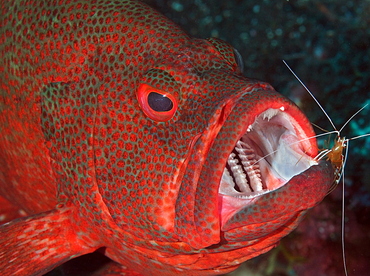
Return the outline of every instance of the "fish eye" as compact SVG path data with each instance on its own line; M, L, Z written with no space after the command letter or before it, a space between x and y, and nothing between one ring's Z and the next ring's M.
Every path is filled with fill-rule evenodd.
M171 94L165 91L152 86L142 82L138 89L137 96L140 106L145 114L151 119L155 121L162 122L168 121L173 117L176 112L177 108L177 101L175 97Z
M148 95L148 104L154 111L159 112L167 112L172 110L173 108L173 103L171 99L165 95L155 92L150 92Z

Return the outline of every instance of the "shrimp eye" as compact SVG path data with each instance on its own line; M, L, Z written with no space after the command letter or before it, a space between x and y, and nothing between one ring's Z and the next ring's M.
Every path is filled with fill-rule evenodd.
M138 89L137 97L140 105L144 113L150 118L155 121L164 122L170 120L174 115L177 109L177 102L174 96L167 92L149 85L147 84L141 84Z

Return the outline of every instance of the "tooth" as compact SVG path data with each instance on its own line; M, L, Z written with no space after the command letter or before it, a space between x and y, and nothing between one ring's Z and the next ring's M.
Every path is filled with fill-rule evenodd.
M241 191L242 192L252 192L248 183L247 180L245 173L244 173L242 168L241 165L238 164L238 160L233 158L235 157L235 154L233 152L232 154L230 154L228 161L228 165L229 165L234 177L236 183Z
M219 190L224 194L231 194L235 192L234 185L235 185L233 180L227 168L225 167L223 172L222 179L221 181Z
M250 179L250 184L252 188L255 192L263 190L263 184L262 186L261 176L259 168L254 168L253 162L253 163L248 160L244 160L246 161L242 161L243 166L247 173Z
M255 164L255 155L253 151L249 146L249 145L241 141L238 141L237 144L236 148L235 148L239 155L239 157L242 161L242 164L244 168L247 173L250 180L250 185L254 192L260 191L263 190L263 184L262 186L261 176L258 164Z

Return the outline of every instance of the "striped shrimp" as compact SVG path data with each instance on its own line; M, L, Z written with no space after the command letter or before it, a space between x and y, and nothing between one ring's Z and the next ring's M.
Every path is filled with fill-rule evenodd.
M326 133L320 134L314 137L322 136L330 134L335 134L336 138L333 143L332 147L321 150L319 154L314 158L318 161L324 158L330 161L335 170L334 182L329 192L333 191L342 179L343 190L342 188L342 203L341 234L341 241L342 251L343 267L345 275L349 276L346 262L345 245L345 202L344 204L345 196L344 171L347 160L349 148L349 141L370 136L370 133L365 134L357 136L351 138L341 137L341 132L356 115L366 108L368 104L365 105L361 108L349 118L339 130L335 125L330 117L323 107L308 88L306 86L284 60L284 63L290 71L314 100L320 108L329 121L334 130L332 131L326 131Z

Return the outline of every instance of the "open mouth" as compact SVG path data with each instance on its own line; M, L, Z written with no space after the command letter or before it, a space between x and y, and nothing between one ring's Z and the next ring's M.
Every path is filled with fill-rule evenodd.
M307 154L311 146L309 139L304 133L298 123L287 113L282 109L268 109L258 116L252 125L249 126L245 132L236 143L233 149L227 159L219 188L219 194L244 199L251 199L255 197L277 189L285 184L294 176L317 164L313 157Z

